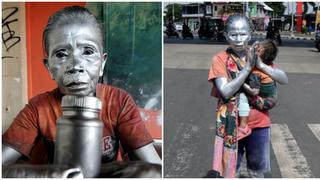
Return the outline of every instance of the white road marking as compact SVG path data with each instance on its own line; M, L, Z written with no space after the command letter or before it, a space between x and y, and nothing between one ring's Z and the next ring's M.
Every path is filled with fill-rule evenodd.
M312 173L309 166L298 145L286 124L272 124L271 133L271 143L278 163L280 170L282 178L309 178L313 177Z
M320 124L308 124L309 127L318 140L320 141Z

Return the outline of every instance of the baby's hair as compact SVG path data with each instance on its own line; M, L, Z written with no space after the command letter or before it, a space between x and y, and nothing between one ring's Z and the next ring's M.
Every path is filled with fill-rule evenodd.
M45 56L49 55L48 54L49 48L49 35L53 29L58 28L60 28L65 25L76 24L89 24L96 28L101 40L101 46L103 51L104 39L104 35L102 26L98 21L94 15L87 9L83 7L79 6L68 6L70 7L65 7L65 8L56 12L56 13L49 17L48 22L43 33L43 45Z
M264 47L264 53L260 56L263 62L266 64L270 65L274 61L277 56L278 52L278 50L277 46L275 42L269 39L267 39L263 41L259 44Z

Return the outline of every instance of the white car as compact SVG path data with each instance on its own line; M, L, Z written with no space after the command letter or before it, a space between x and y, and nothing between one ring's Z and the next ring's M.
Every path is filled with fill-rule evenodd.
M182 23L178 22L176 22L175 24L174 22L175 29L179 31L182 31L183 27L182 29Z

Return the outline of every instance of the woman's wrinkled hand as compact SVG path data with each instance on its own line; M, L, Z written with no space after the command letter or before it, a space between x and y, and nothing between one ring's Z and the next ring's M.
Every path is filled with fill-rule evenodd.
M256 61L258 57L256 50L256 48L252 47L250 47L247 51L246 62L247 60L246 67L249 71L250 70L254 67L255 67L256 63Z

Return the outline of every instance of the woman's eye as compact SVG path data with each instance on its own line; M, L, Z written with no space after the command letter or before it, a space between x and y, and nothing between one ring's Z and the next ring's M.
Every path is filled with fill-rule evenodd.
M68 54L64 51L59 51L55 53L55 56L58 58L62 58L68 56Z
M85 48L83 54L86 55L92 55L94 53L93 49L89 48Z

